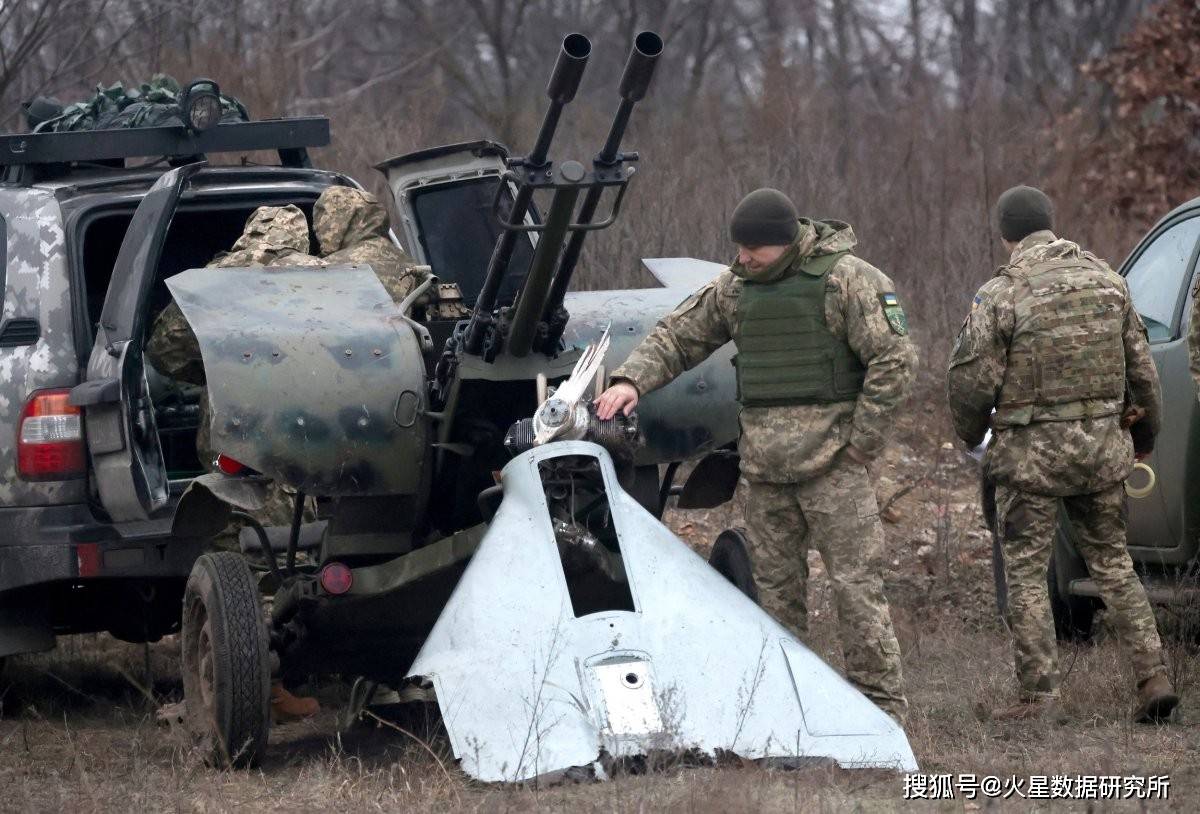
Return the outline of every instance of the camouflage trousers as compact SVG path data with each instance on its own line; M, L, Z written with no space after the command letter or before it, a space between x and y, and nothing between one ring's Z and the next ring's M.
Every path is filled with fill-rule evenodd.
M1166 672L1160 639L1151 607L1126 548L1126 530L1121 484L1116 484L1098 492L1061 498L1030 493L998 485L997 490L997 524L1002 542L1009 593L1009 614L1013 634L1015 667L1022 701L1058 695L1059 676L1057 647L1047 585L1047 571L1054 538L1060 499L1076 533L1078 553L1082 556L1119 635L1132 652L1137 683Z
M839 634L848 680L876 704L902 722L907 710L900 652L881 578L884 537L873 487L866 467L839 456L830 471L812 480L792 484L751 482L746 505L746 520L754 573L762 606L774 618L802 639L807 632L806 594L808 574L807 555L810 544L819 550L832 586L838 616Z
M295 501L295 491L272 482L268 487L263 508L248 513L264 527L280 526L291 527ZM240 551L239 537L242 528L248 526L241 519L233 519L225 529L210 543L215 550ZM312 523L315 519L315 500L311 497L306 499L303 515L303 523ZM253 552L256 557L261 554L256 545Z

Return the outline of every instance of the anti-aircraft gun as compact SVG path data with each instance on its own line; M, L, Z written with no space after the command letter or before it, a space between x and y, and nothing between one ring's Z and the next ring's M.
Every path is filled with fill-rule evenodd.
M595 420L587 395L659 319L722 267L691 260L646 261L664 288L573 293L569 288L587 234L607 227L618 216L638 155L620 148L633 108L647 90L663 41L645 31L637 36L621 80L617 113L591 168L549 157L558 122L579 86L592 46L582 34L566 36L548 87L549 105L532 150L519 159L493 141L436 147L383 162L406 245L433 276L397 306L368 268L192 270L170 279L168 286L202 346L212 417L212 444L230 471L197 478L178 511L183 521L220 527L219 504L252 511L270 480L297 491L291 528L266 529L244 513L243 550L265 561L264 586L274 595L269 626L258 619L258 596L245 564L233 554L205 555L198 563L185 598L182 641L188 716L220 762L253 764L266 744L268 665L286 682L317 674L359 675L354 703L361 708L384 683L406 697L436 697L455 753L469 774L485 780L512 780L662 748L726 749L751 758L825 754L848 765L916 767L907 741L895 725L756 606L744 561L740 587L701 560L658 521L675 466L689 457L721 451L737 437L729 347L642 402L637 419ZM732 686L757 693L749 710L723 702ZM305 524L305 497L316 497L319 521ZM536 726L539 736L515 747L512 733ZM311 537L310 564L298 559Z
M480 465L463 467L453 463L439 468L443 485L457 484L461 495L451 512L461 518L466 500L472 500L507 456L499 446L509 426L545 401L544 386L534 389L538 379L561 377L572 370L581 348L567 348L561 340L570 318L565 299L587 235L614 224L640 155L620 149L634 107L646 94L664 43L654 32L642 32L636 37L618 87L620 101L605 141L588 169L575 160L555 162L549 154L563 112L576 95L592 50L589 40L579 33L565 37L546 91L549 103L531 151L523 156L507 156L498 145L491 145L501 165L488 210L498 233L468 318L457 323L445 344L435 371L432 393L438 422L437 445L461 457L475 458ZM522 390L525 398L507 398L508 413L497 409L497 382ZM634 434L622 430L623 419L594 429L614 441ZM644 470L645 498L648 506L659 500L659 481ZM394 179L413 159L403 156L381 165ZM597 213L604 197L610 201L609 213L597 219ZM538 196L550 198L543 215L534 203Z

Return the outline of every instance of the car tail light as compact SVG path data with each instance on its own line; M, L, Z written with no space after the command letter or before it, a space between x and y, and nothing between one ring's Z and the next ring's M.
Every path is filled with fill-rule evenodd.
M334 562L326 565L321 569L319 579L321 586L326 593L333 595L340 595L349 591L353 583L353 574L350 568L343 563Z
M240 474L246 467L240 462L232 458L219 453L216 460L216 467L223 473L230 476Z
M34 391L21 413L17 431L18 473L21 478L34 481L63 480L81 477L86 473L86 457L84 447L81 408L68 404L70 390L64 389Z
M83 543L76 546L78 577L89 577L99 575L101 558L98 543Z

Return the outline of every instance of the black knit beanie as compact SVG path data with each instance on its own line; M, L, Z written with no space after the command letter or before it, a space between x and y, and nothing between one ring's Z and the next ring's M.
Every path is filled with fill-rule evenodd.
M1053 206L1051 201L1041 190L1028 186L1016 186L1006 191L1000 196L996 205L996 217L1001 235L1007 241L1018 242L1033 232L1052 229L1053 217Z
M733 242L745 246L760 246L789 245L795 240L799 228L797 211L793 203L784 193L772 188L761 188L750 193L735 208L730 225L730 235Z

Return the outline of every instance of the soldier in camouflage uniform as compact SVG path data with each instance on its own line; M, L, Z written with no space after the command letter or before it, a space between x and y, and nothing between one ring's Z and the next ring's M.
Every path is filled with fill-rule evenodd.
M395 303L399 303L426 278L426 274L417 270L413 260L391 240L388 233L389 221L387 212L374 195L358 189L342 186L332 186L325 190L315 203L313 221L322 259L327 265L352 264L369 264Z
M997 527L1004 553L1020 702L998 713L998 718L1024 718L1057 713L1059 675L1053 623L1047 589L1047 571L1060 502L1077 532L1079 551L1123 640L1132 651L1139 694L1137 721L1165 721L1178 701L1168 679L1154 616L1126 549L1122 481L1130 474L1135 458L1149 454L1160 423L1161 403L1158 380L1141 319L1132 306L1125 281L1098 258L1053 233L1050 199L1036 189L1018 186L1006 192L996 205L1001 234L1012 257L979 291L953 347L948 371L948 395L957 434L970 446L980 445L990 425L993 435L984 459L985 474L996 483Z
M615 372L612 386L596 401L600 418L632 410L640 396L661 387L732 339L736 344L741 428L741 471L750 483L746 512L755 576L764 608L798 635L806 633L807 549L814 544L822 556L835 593L841 642L849 681L902 724L907 711L900 654L880 576L885 538L867 465L882 451L899 406L906 399L918 360L894 286L887 275L850 253L857 241L849 224L799 219L791 201L777 190L763 189L750 194L734 211L730 235L738 247L738 261L666 316Z

